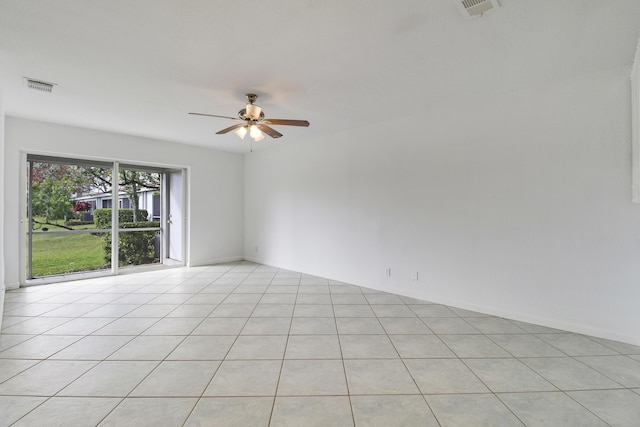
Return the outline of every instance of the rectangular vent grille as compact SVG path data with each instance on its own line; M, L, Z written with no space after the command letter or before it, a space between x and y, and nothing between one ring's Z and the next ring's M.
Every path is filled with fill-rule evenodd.
M47 92L52 92L53 86L56 84L36 80L25 78L25 82L28 88L40 91Z
M469 16L477 16L482 14L497 6L496 0L461 0L462 5L464 9L465 9Z

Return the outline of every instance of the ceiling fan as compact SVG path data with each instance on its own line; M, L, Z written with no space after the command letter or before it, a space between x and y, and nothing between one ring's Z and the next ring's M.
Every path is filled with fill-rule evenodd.
M308 127L310 123L306 120L272 119L265 118L265 115L260 106L254 104L258 96L255 94L250 93L245 95L248 102L245 107L238 112L238 117L233 117L209 114L191 112L188 114L230 119L242 122L216 132L216 134L225 134L233 130L243 140L247 132L256 142L263 139L265 133L273 138L278 138L283 135L268 125L284 125Z

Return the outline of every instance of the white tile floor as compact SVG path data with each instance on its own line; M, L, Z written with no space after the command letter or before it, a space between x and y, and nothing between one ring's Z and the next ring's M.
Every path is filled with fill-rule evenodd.
M205 267L173 269L25 288L7 293L2 334L0 338L0 426L362 426L640 426L640 347L525 324L246 262Z

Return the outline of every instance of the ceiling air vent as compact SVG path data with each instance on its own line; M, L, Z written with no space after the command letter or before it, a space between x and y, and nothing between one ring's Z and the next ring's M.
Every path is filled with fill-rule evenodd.
M51 83L32 79L28 78L24 78L25 83L28 88L40 91L47 92L51 93L54 85L55 87L55 83Z
M465 17L474 17L479 16L485 13L491 9L499 7L498 0L455 0L459 8Z

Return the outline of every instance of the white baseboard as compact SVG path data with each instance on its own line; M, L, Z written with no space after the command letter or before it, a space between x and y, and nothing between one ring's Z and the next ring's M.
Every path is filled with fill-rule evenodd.
M20 283L18 282L11 284L3 284L4 290L12 290L19 289L20 287Z
M230 262L240 261L245 260L245 258L241 256L236 256L234 257L229 257L213 259L208 260L204 261L200 261L190 262L188 266L191 267L205 266Z

